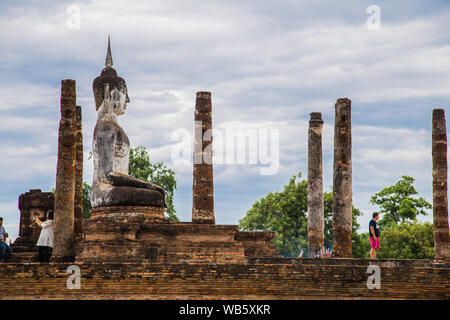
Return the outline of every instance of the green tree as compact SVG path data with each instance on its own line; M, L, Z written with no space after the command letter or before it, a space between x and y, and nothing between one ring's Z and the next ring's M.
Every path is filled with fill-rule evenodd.
M293 176L281 192L268 193L266 197L262 198L254 203L251 209L247 211L246 216L239 221L239 225L242 230L256 230L271 231L275 232L275 236L273 244L283 256L298 256L300 250L307 248L307 223L306 219L307 203L307 180L297 181L297 177L300 178L301 172L297 176Z
M163 187L166 192L166 203L167 207L166 212L168 220L173 221L179 221L179 219L175 213L176 213L173 200L175 191L177 188L177 183L175 177L175 171L169 168L162 162L155 163L151 162L149 154L144 146L130 147L129 172L130 176L155 183Z
M245 217L239 220L239 225L241 230L253 230L274 231L275 233L273 244L282 255L288 257L295 257L299 255L300 251L307 249L307 180L300 180L302 174L293 175L281 192L271 192L253 204L252 208L248 210ZM328 248L332 248L332 192L324 192L324 245ZM357 221L357 217L361 214L360 210L353 208L353 226L352 230L353 238L354 257L361 257L366 253L362 249L361 240L356 231L359 227Z
M369 239L369 234L368 232L360 234L356 233L358 232L353 232L352 235L352 254L353 258L361 258L368 259L370 255L370 248L371 250Z
M409 176L402 176L400 180L395 184L383 189L372 197L370 203L378 205L381 209L380 211L383 215L379 222L380 228L381 230L406 222L415 222L418 215L428 215L426 210L432 208L431 204L421 197L416 197L418 194L417 190L413 186L415 179Z
M91 187L85 180L83 183L83 218L87 219L90 218L90 211L92 208L90 199L91 193Z
M431 223L404 222L399 225L394 225L381 233L380 238L380 248L377 253L377 258L386 259L434 259L434 249L433 226Z

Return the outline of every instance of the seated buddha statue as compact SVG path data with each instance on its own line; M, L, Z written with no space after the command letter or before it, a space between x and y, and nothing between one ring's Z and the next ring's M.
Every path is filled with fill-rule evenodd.
M94 131L93 144L94 173L91 194L92 208L116 206L147 206L166 207L164 189L157 184L128 176L130 145L127 135L118 123L118 116L125 113L127 105L130 101L125 80L117 75L116 71L113 67L110 44L108 38L108 48L105 66L100 75L93 81L93 89L96 109L99 113Z

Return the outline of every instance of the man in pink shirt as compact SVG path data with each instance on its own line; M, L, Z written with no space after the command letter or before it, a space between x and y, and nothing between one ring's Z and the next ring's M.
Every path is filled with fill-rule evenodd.
M380 249L379 248L380 236L379 226L378 228L377 220L379 219L379 215L376 211L373 214L373 219L370 221L369 226L369 231L371 248L370 253L370 259L375 259L376 257L376 250Z

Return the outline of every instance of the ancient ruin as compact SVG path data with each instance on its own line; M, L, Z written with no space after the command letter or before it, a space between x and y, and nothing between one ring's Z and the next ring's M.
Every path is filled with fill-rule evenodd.
M352 150L351 127L351 101L346 98L337 100L335 107L334 153L333 182L333 256L338 257L346 257L350 258L352 255Z
M195 115L195 127L193 173L193 190L192 223L208 223L215 224L214 207L214 195L213 174L212 151L212 105L210 92L198 92L196 96Z
M434 247L435 259L442 260L450 259L450 239L448 213L448 195L447 197L448 185L447 146L447 139L445 113L445 109L434 109L432 117L432 135L433 187L433 213L434 235Z
M55 244L53 254L54 258L66 261L72 261L74 257L73 247L74 245L74 220L75 198L75 174L76 152L76 138L77 134L76 115L76 85L74 80L67 79L61 81L61 117L59 129L58 144L58 155L56 181L54 210L55 214L54 240Z
M54 210L54 195L50 192L43 192L39 189L33 189L19 196L18 207L20 211L19 237L15 239L14 243L12 246L14 253L14 259L22 261L36 261L37 258L36 253L36 243L40 234L40 230L36 224L32 221L33 216L37 216L42 221L46 221L46 214L48 210Z
M320 112L314 112L310 114L311 118L309 122L308 141L308 201L308 223L307 227L308 235L308 248L309 256L315 257L320 255L324 248L324 210L323 187L323 175L322 152L322 129L323 125L322 116Z
M106 58L105 67L93 83L93 87L96 109L98 113L97 123L94 130L93 145L94 171L91 198L92 207L137 206L165 207L165 191L159 186L153 183L130 177L128 173L130 145L128 137L118 123L118 116L123 115L130 100L125 80L117 75L116 71L113 67L110 43L108 38L108 50Z
M117 117L125 112L126 106L129 101L125 80L119 77L112 67L111 47L108 40L108 51L105 66L100 76L95 79L93 84L96 106L99 114L94 133L93 149L94 159L94 177L91 201L93 206L90 219L85 220L83 226L84 239L76 245L76 262L202 263L210 262L221 263L244 263L247 257L255 255L267 257L278 256L277 251L269 246L274 234L270 232L242 232L234 225L214 225L212 165L212 153L205 150L209 142L202 144L198 155L203 156L203 161L197 165L194 161L193 216L192 222L170 222L164 218L165 204L165 192L160 186L128 176L129 147L130 143L125 133L118 124ZM201 141L205 132L212 128L211 103L211 95L207 92L199 92L197 96L195 120L202 121L201 136L195 135Z
M82 238L83 207L83 145L82 122L82 110L81 106L76 106L76 127L77 131L76 136L76 152L75 175L75 187L74 210L74 237L77 242Z
M75 80L63 80L61 88L61 119L59 131L56 190L54 202L51 194L32 189L20 197L21 222L19 239L14 243L13 262L0 264L0 298L11 299L337 299L450 299L450 272L448 226L446 132L444 110L433 111L433 177L435 240L436 260L386 260L352 259L352 190L351 103L350 99L338 99L335 106L333 209L333 242L334 258L318 258L324 242L324 223L322 141L323 116L318 112L311 113L308 142L308 247L314 258L281 258L272 244L275 236L274 232L240 231L237 225L215 225L212 153L212 115L211 92L197 92L194 118L196 125L194 149L192 222L172 222L165 219L165 192L159 185L127 176L130 141L116 119L124 113L130 101L126 84L113 67L109 39L105 67L93 83L94 97L98 117L93 136L94 170L91 217L83 220L80 202L82 191L82 139L81 108L76 106ZM31 263L30 256L21 255L18 249L31 250L38 232L30 227L30 215L43 216L55 203L55 258L49 264ZM381 289L369 288L369 268L378 267L381 274ZM80 268L80 287L68 287L69 268Z

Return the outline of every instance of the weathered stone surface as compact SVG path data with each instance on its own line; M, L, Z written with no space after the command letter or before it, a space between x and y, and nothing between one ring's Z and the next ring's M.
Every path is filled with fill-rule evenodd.
M308 143L308 214L307 230L308 232L308 251L310 256L319 256L324 247L324 211L323 188L323 175L322 152L322 131L323 123L321 113L315 112L311 114L311 118L309 122Z
M334 153L333 184L333 218L332 222L333 228L333 256L338 257L352 257L352 154L351 121L351 101L346 98L337 100L335 107Z
M76 142L76 152L75 175L75 188L74 211L74 235L75 239L80 239L82 235L83 204L83 145L82 122L82 110L81 106L76 106L76 127L77 131Z
M193 223L215 224L214 207L213 167L212 158L212 113L211 92L198 92L196 96L196 100L195 119L196 123L194 149L193 182L193 196L192 219ZM201 126L198 125L201 120Z
M260 257L279 257L279 252L270 244L275 236L275 232L249 231L239 231L235 236L235 240L241 242L244 246L245 251L245 255L247 259L251 258Z
M58 144L58 154L54 211L55 218L54 235L54 243L53 258L59 260L69 261L74 259L73 244L74 246L74 221L75 177L76 147L77 130L76 119L76 85L74 80L67 79L61 81L61 117L59 129Z
M127 103L130 101L125 80L117 75L116 71L112 67L112 61L110 45L108 40L108 52L104 69L102 70L101 75L94 80L93 85L94 95L98 117L94 132L93 143L94 172L91 196L91 203L93 208L115 206L154 206L165 207L165 191L159 186L153 183L140 180L128 176L130 142L123 129L118 125L117 117L125 113Z
M247 257L277 257L278 253L270 244L275 234L268 232L240 232L237 225L220 225L174 222L169 222L163 216L164 208L158 207L137 207L120 207L98 208L93 209L91 218L84 221L83 228L85 235L85 239L77 245L77 262L109 262L126 263L131 262L176 264L189 263L244 263Z
M139 223L146 222L154 222L167 223L164 214L165 209L161 207L135 206L112 206L114 207L109 207L93 208L90 212L91 216L90 221L96 221L98 222L105 217L107 221L110 218L114 219L123 217L125 222L129 221L130 218L137 217L144 217L144 220L139 220Z
M450 259L450 238L449 231L448 208L448 195L447 197L448 181L447 154L447 139L445 113L445 109L434 109L432 123L432 135L433 183L433 212L434 234L434 251L435 259L440 260Z
M37 241L39 237L41 229L32 220L33 216L37 216L42 221L46 221L47 211L50 210L54 210L54 195L50 192L43 192L39 189L31 189L30 191L20 195L19 197L18 206L20 213L19 238L18 236L12 245L14 253L35 251Z
M314 259L264 258L262 259L249 259L249 263L219 264L204 263L194 264L130 263L123 264L109 263L77 263L81 271L81 289L69 289L66 284L68 278L67 269L70 264L0 264L0 299L167 299L171 300L180 299L217 299L221 300L232 299L260 300L275 299L362 299L366 300L393 299L429 299L450 300L450 264L435 264L426 260L377 260L376 265L380 266L381 278L381 289L369 290L367 286L368 274L368 266L375 263L368 259ZM168 311L169 318L176 318L178 311Z

